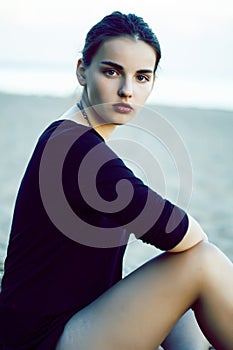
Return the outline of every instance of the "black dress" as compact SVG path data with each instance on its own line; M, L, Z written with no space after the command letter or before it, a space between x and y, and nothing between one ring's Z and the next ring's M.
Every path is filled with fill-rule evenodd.
M0 297L0 349L45 350L55 349L58 340L69 318L98 297L122 278L122 262L129 235L133 232L138 238L163 250L171 249L181 241L187 230L188 218L185 212L172 204L147 187L142 181L135 176L106 144L100 135L94 130L67 120L60 120L51 124L43 133L39 139L22 181L16 201Z

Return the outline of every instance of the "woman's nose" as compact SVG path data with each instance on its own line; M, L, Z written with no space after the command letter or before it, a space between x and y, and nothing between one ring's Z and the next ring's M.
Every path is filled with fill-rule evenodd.
M133 89L132 82L126 79L124 79L124 80L118 91L118 95L121 97L125 97L129 98L132 97L133 93Z

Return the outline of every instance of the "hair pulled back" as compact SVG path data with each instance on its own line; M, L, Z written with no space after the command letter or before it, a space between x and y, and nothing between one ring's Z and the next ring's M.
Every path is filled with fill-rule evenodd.
M122 36L130 36L136 39L141 40L153 47L156 53L156 60L154 72L156 70L161 57L161 51L159 42L156 36L148 25L148 24L144 22L143 18L139 17L134 14L123 14L117 10L111 14L106 16L99 22L92 27L87 34L84 48L82 52L83 56L83 61L86 67L90 65L94 56L102 43L111 38Z

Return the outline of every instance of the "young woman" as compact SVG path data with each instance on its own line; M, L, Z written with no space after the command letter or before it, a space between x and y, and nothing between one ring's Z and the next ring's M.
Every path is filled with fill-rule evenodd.
M61 118L50 125L40 137L21 183L16 203L0 298L0 349L107 350L136 350L157 349L162 343L165 349L183 348L176 344L169 348L167 336L180 317L189 309L193 309L197 320L206 337L216 349L233 350L233 265L219 249L209 243L206 235L196 221L181 209L160 196L137 178L105 143L116 126L127 123L145 103L153 88L156 71L161 55L158 40L146 23L140 17L114 12L95 25L88 33L82 57L77 64L77 77L83 91L80 101ZM122 261L129 235L133 232L140 239L165 251L122 280Z

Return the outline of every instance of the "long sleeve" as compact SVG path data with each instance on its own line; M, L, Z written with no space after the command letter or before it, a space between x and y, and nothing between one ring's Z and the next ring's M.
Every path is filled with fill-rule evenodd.
M162 197L143 183L105 143L101 137L93 130L79 137L70 149L65 160L63 170L63 183L66 195L74 211L90 224L110 229L120 227L124 228L129 233L134 233L138 238L163 250L171 249L181 241L187 231L188 225L188 218L185 212Z

